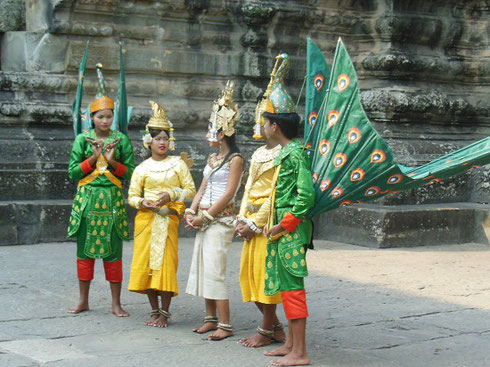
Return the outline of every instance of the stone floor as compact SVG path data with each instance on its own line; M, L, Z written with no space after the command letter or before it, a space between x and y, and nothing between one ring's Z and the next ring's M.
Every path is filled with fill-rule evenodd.
M344 244L316 241L316 250L308 253L310 274L306 282L310 312L307 334L309 352L313 366L414 366L490 366L490 322L490 246L472 244L444 246L440 245L407 249L371 249ZM171 310L173 314L169 329L158 329L143 326L149 307L144 296L123 291L122 301L132 317L125 319L116 318L110 312L110 296L100 262L96 267L96 277L92 286L91 311L78 315L69 315L65 310L79 298L75 275L75 244L69 242L26 246L0 246L0 366L196 366L266 366L270 358L262 355L263 349L247 349L237 343L238 339L252 334L259 321L259 315L251 304L242 304L238 284L240 242L233 243L229 255L229 283L231 291L232 320L236 331L235 337L219 342L210 342L189 331L199 324L204 314L203 300L183 294L174 299ZM193 243L192 239L182 239L180 246L180 268L178 273L181 291L185 287ZM131 244L126 244L124 259L127 276L131 257ZM283 311L279 308L279 315L283 319Z

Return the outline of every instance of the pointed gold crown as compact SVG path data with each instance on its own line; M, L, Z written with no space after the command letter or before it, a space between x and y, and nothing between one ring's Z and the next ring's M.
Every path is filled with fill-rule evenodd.
M211 131L214 135L221 129L227 137L235 134L235 124L239 117L239 113L238 108L233 101L233 95L234 83L231 81L227 81L225 88L213 105L213 109L209 120L211 123Z
M153 101L148 101L152 107L153 112L153 116L149 120L148 124L146 126L146 130L148 133L150 129L164 130L169 132L169 138L170 144L169 149L174 151L175 147L175 139L173 135L173 125L168 119L164 110L162 106L157 103Z

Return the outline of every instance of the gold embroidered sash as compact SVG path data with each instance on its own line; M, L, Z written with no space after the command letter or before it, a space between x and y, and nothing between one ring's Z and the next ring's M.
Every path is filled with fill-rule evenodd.
M152 231L150 243L150 256L149 265L151 270L160 270L162 266L164 255L168 234L168 227L170 219L168 215L160 215L159 213L155 213L155 214L152 226Z
M79 188L92 182L99 176L102 174L106 176L108 180L121 189L122 189L122 185L121 181L108 170L107 171L108 164L104 156L102 154L97 158L96 168L93 172L79 181L78 188Z

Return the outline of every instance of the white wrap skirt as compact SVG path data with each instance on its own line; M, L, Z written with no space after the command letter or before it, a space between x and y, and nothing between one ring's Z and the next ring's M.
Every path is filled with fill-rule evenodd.
M190 272L186 289L186 293L196 296L204 297L208 299L223 300L228 299L228 295L225 280L228 250L233 238L234 232L234 227L216 221L203 231L199 231L196 235Z

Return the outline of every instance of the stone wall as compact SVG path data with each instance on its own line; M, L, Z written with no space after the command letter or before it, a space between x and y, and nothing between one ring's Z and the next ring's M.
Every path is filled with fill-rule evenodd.
M177 152L187 150L198 165L192 170L197 184L209 149L203 140L212 102L229 77L235 81L235 98L240 107L239 143L248 156L257 145L250 140L255 102L267 84L275 55L280 52L290 53L292 60L287 89L297 98L305 72L305 40L308 35L316 41L331 63L337 38L342 37L358 70L364 105L375 126L392 148L400 163L418 165L488 135L490 128L490 57L489 50L490 4L486 1L320 0L316 1L186 0L169 1L149 0L3 0L0 5L0 210L0 227L16 236L5 238L2 243L25 243L63 238L62 232L48 235L40 229L47 219L65 224L67 207L76 185L67 178L66 169L73 136L70 114L76 86L76 75L86 40L90 41L84 102L88 103L96 93L95 63L103 62L109 93L116 95L119 65L118 40L124 43L129 104L135 107L130 132L140 162L144 154L138 135L150 113L148 99L154 99L161 103L176 126ZM489 175L487 170L479 170L434 186L383 199L376 205L408 205L420 203L490 202Z

